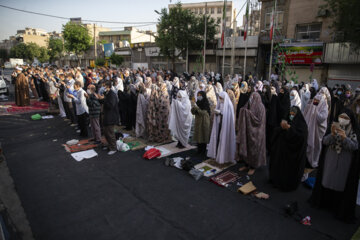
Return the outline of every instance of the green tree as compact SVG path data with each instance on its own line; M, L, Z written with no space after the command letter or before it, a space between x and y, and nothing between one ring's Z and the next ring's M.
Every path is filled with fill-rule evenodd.
M112 53L112 56L111 54L110 59L111 63L117 66L119 66L124 62L124 58L121 56L114 53Z
M97 58L95 62L95 65L98 66L104 66L105 64L105 59L103 58Z
M50 61L53 62L56 58L60 57L64 49L64 45L62 39L56 38L50 38L48 42L48 52Z
M158 35L155 39L157 44L160 48L160 53L172 60L172 65L173 71L176 71L175 64L175 59L184 54L187 48L190 50L199 50L203 47L204 24L205 20L204 16L197 17L187 9L183 9L181 3L177 3L175 7L168 10L165 8L159 12L155 11L159 14L158 25ZM207 41L213 41L217 25L214 20L207 16Z
M11 48L10 52L10 56L16 58L20 58L31 61L31 63L34 59L35 58L39 58L41 55L42 53L44 56L44 50L41 50L41 47L39 46L35 43L31 43L23 44L25 43L20 43L15 46ZM45 50L46 52L46 48L43 47Z
M331 28L335 31L335 40L342 42L348 42L353 43L359 51L360 45L360 0L325 0L326 4L320 7L321 10L328 10L329 14L333 21Z
M92 42L92 38L89 34L88 29L82 25L76 23L70 22L66 23L68 24L63 25L63 30L64 46L67 51L73 53L78 57L80 65L80 62L79 55L84 53L84 52L90 48Z
M27 59L27 45L23 43L20 43L14 46L10 49L10 57L14 58L18 58Z
M9 57L9 55L7 50L5 49L0 49L0 59L4 60L2 61L5 62Z
M35 43L34 43L31 42L26 44L26 55L25 59L27 59L31 61L31 62L35 59L33 58L38 58L40 56L41 52L39 45L38 45Z
M49 54L48 53L48 49L44 47L40 47L39 50L39 56L37 58L41 63L48 62L50 58Z
M98 43L102 45L109 43L107 42L109 41L102 39L104 40L99 40Z

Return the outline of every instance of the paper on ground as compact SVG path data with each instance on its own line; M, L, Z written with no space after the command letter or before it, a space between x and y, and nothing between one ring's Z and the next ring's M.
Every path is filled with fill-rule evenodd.
M71 154L72 157L77 161L82 161L84 159L88 159L99 155L92 149L90 150L82 151L74 153Z
M171 151L163 147L156 147L156 149L157 149L161 152L161 156L159 157L158 158L169 155L171 152Z

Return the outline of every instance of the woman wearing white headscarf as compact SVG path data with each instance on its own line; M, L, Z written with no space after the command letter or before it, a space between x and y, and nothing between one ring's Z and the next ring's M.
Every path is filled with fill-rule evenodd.
M295 106L299 107L300 110L301 108L301 100L297 91L296 90L292 90L290 93L290 97L291 105L290 107Z
M212 130L209 143L207 146L207 156L216 160L217 163L222 164L229 162L235 163L236 138L235 133L235 123L234 111L233 106L229 97L227 93L223 91L219 95L219 103L216 108L214 117Z
M305 84L301 90L300 90L301 106L301 112L303 113L310 99L311 95L310 88L309 89L309 84Z
M190 133L192 120L191 107L191 103L187 94L185 90L179 90L178 93L177 98L172 101L170 114L169 125L169 129L174 137L179 141L177 147L182 148L187 146Z
M197 94L199 91L203 91L206 92L206 84L202 82L201 81L198 87L195 92L194 97L195 97L195 101L197 101Z
M221 93L223 90L223 88L220 82L217 82L215 88L217 95L218 97L219 93Z
M317 92L319 88L318 83L316 79L313 79L312 83L311 84L314 89L315 87L315 89Z
M308 126L308 136L307 157L308 161L312 168L317 168L319 159L322 148L322 141L327 129L328 110L328 106L326 96L319 92L309 103L306 107L304 111L304 117L306 122ZM307 178L307 176L304 177Z

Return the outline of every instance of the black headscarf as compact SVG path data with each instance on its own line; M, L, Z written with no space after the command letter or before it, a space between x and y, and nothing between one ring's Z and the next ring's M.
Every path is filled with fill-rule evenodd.
M311 96L310 94L310 99L313 99L316 95L317 93L315 88L313 87L311 87L310 90Z
M211 115L210 105L205 92L204 91L200 91L196 94L200 94L202 96L202 100L197 100L196 104L197 104L198 107L202 110L206 110L209 114L210 117Z
M280 127L275 128L272 140L272 143L270 153L270 163L269 174L270 180L275 186L284 191L291 191L296 189L301 182L301 179L303 175L306 161L306 153L307 145L308 127L300 109L296 106L290 108L290 112L294 112L295 116L291 121L289 118L289 113L287 120L291 127L288 130L284 130Z
M290 94L288 88L285 86L280 89L283 89L284 93L280 93L278 94L279 100L278 115L280 119L286 119L288 112L289 114L290 104Z

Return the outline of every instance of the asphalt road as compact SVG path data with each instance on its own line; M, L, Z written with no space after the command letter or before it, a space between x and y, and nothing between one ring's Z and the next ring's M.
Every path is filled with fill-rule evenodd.
M259 190L270 194L270 200L259 200L218 186L203 178L197 182L184 171L164 166L164 159L158 159L149 161L142 158L143 150L118 153L110 157L103 151L96 149L100 156L77 162L60 145L78 136L59 116L49 120L31 121L30 115L12 116L0 116L0 136L9 168L36 240L79 239L93 240L136 239L290 239L350 239L360 224L346 224L338 221L328 212L311 208L306 202L312 191L302 186L296 191L289 193L280 192L267 183L267 168L259 169L251 179ZM283 205L294 200L298 201L301 214L312 216L312 226L304 226L294 218L283 216ZM187 152L180 155L196 157L195 152Z

